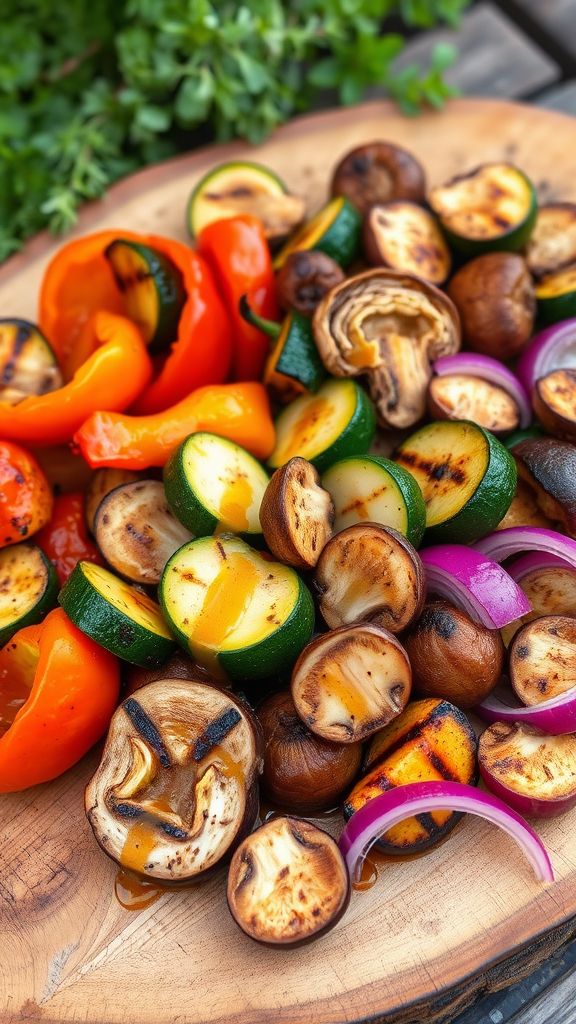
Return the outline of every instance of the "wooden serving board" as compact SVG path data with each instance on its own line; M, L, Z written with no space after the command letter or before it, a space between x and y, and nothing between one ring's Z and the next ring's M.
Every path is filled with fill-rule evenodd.
M83 788L97 761L97 752L57 781L20 794L0 797L0 1020L124 1024L318 1024L385 1020L394 1024L442 1020L468 1005L477 993L502 986L525 975L576 931L576 812L537 827L550 851L558 881L548 887L537 882L512 841L478 819L466 818L446 843L422 858L385 864L376 885L368 892L355 894L343 922L319 942L293 951L275 951L255 945L238 931L226 909L223 872L198 888L168 893L152 906L137 913L124 910L113 897L115 868L93 841L82 810ZM223 159L257 158L282 175L294 190L306 195L311 211L325 199L330 169L350 146L381 137L406 145L423 160L432 183L487 160L504 158L517 162L536 182L542 197L576 200L576 121L562 115L507 103L469 99L453 101L445 111L406 121L384 101L312 116L291 123L258 149L239 143L199 151L134 175L113 188L103 202L86 207L74 235L111 226L184 237L184 208L190 188L211 165ZM34 316L37 289L45 263L59 243L43 234L0 270L0 316Z

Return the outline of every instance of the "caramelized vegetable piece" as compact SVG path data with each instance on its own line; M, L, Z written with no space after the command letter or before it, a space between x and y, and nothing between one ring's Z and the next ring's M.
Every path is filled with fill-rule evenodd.
M291 691L296 709L304 723L316 734L334 742L353 743L366 739L398 716L407 703L411 688L411 670L407 655L397 639L382 627L369 623L340 628L317 637L303 650L292 672Z
M437 699L428 699L410 703L401 715L372 739L365 760L365 775L356 784L344 804L344 816L348 818L370 800L391 788L413 782L430 781L445 779L469 784L476 782L476 736L464 713L448 702ZM456 812L434 812L408 819L388 830L377 845L386 852L399 854L419 852L434 845L454 827L462 815Z
M427 404L430 416L434 419L469 420L477 423L498 436L506 434L517 428L520 420L520 411L513 397L504 389L480 377L463 374L453 374L433 377L429 384Z
M536 285L535 292L539 317L545 324L552 324L576 316L576 263L573 263L556 271L543 276Z
M94 523L97 510L100 504L111 491L123 484L138 480L140 476L137 472L120 469L102 468L93 472L86 492L86 521L89 530L94 534Z
M59 388L63 385L63 378L53 351L38 327L28 321L17 319L0 319L0 401L15 404L29 395L41 395Z
M523 626L514 636L509 653L509 673L512 686L521 701L530 706L552 699L576 687L576 618L571 616L550 615L537 618Z
M344 271L330 256L319 250L299 250L289 254L277 276L277 286L279 302L283 309L287 311L292 310L309 317L313 314L319 302L330 289L345 279Z
M507 512L495 529L500 530L516 526L523 526L528 525L540 527L554 528L554 524L538 507L533 489L520 478L517 483L516 494Z
M313 323L314 336L321 356L330 374L347 377L366 373L380 422L384 425L400 429L416 423L424 415L427 386L432 374L431 363L442 356L455 353L461 347L458 315L449 298L433 286L415 277L396 271L379 268L360 273L346 280L327 294L316 310Z
M518 620L501 630L503 641L507 646L522 625L542 616L555 615L574 615L576 611L576 569L568 565L556 565L552 567L536 569L522 577L518 582L532 605L532 610Z
M204 669L200 666L195 664L183 651L176 651L161 667L153 668L146 668L134 665L124 665L124 693L127 697L149 683L166 678L192 680L196 682L207 683L221 689L225 688L221 682L215 679Z
M360 768L361 756L361 744L344 744L331 742L313 734L304 724L297 712L290 693L283 691L267 698L259 708L257 714L263 730L264 748L264 765L262 783L266 796L285 809L301 813L311 813L333 808L341 796L351 785Z
M557 369L536 381L532 397L534 412L546 430L558 436L576 441L576 370L570 369Z
M576 261L576 203L558 202L539 207L536 222L527 249L527 261L530 272L537 277L560 270L567 265Z
M174 552L192 538L191 534L173 515L168 505L163 485L159 480L138 480L121 485L109 493L99 505L95 518L94 531L99 548L107 562L120 574L131 581L147 585L159 584L165 564Z
M301 457L295 457L275 471L265 492L260 506L260 521L267 546L278 559L288 565L298 568L313 568L330 536L334 519L334 505L328 492L321 487L319 475L315 467Z
M229 869L227 891L229 909L239 927L252 939L270 945L295 946L315 939L335 925L345 912L350 896L350 883L345 863L334 838L308 821L290 817L275 817L247 837L234 854Z
M491 252L469 261L454 275L448 287L448 293L455 305L461 318L462 335L467 347L475 351L503 360L510 359L521 351L531 337L534 321L536 306L533 283L524 260L517 254Z
M351 149L340 161L333 174L331 189L332 195L345 195L362 213L366 213L372 205L398 199L420 201L424 199L426 186L424 169L414 156L400 147L386 141L377 141Z
M353 525L335 535L324 548L316 567L315 582L319 597L319 608L326 622L331 629L344 625L365 621L375 622L394 633L402 632L420 614L424 600L424 574L421 560L410 542L394 529L369 523Z
M480 737L478 755L481 775L488 788L504 800L524 813L539 817L547 817L566 812L576 801L576 737L572 735L550 736L538 729L527 724L515 722L496 722L488 727Z
M503 667L505 651L503 642L498 630L491 630L474 622L461 610L442 600L437 600L428 604L403 641L412 667L414 688L423 695L445 698L463 709L471 708L482 701L499 681Z
M550 438L537 438L523 441L513 447L512 452L517 464L519 477L531 488L538 506L546 517L562 524L563 530L576 537L576 445Z
M435 217L416 203L396 200L392 202L373 206L366 214L363 229L363 247L368 262L375 266L385 266L408 273L414 274L435 285L443 284L450 272L451 264L450 252Z
M257 812L256 779L262 765L254 724L245 708L227 693L203 683L167 678L149 684L124 701L114 714L100 765L86 788L85 811L96 838L105 853L129 871L146 878L177 884L200 876L220 862L252 826Z

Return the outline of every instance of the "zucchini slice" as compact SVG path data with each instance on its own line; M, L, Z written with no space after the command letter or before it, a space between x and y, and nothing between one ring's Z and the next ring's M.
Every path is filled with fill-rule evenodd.
M536 277L553 273L576 261L576 204L567 202L546 204L539 208L535 225L527 250L526 259L529 270Z
M576 316L576 262L560 270L546 275L536 284L535 291L537 303L538 315L543 322L550 324Z
M86 493L86 506L85 510L87 526L91 533L94 533L94 528L96 513L100 504L111 491L123 484L139 480L141 474L129 470L109 468L101 468L92 473Z
M176 644L163 618L159 605L141 590L121 579L107 569L90 562L79 561L60 593L59 602L68 616L77 627L107 650L128 662L145 667L159 666L165 662L176 648Z
M0 549L0 646L6 644L18 630L26 626L37 624L56 605L59 585L56 573L53 566L40 548L31 544L23 543Z
M366 257L372 265L387 267L415 275L435 285L442 285L449 275L451 267L451 254L435 216L418 204L403 199L373 206L365 216L363 228L363 246Z
M146 585L157 585L160 581L164 567L170 557L178 548L191 539L190 533L174 516L168 505L163 485L158 480L136 480L119 486L109 493L100 504L97 510L94 527L95 537L101 552L112 568L128 580Z
M509 508L515 493L517 476L515 462L507 448L485 429L469 421L437 421L422 428L406 439L398 448L395 459L414 476L423 494L426 507L428 537L431 542L445 542L464 543L471 542L495 529Z
M259 518L260 505L269 480L267 472L253 456L234 442L207 432L199 432L189 436L172 455L164 469L164 483L168 504L181 523L197 536L205 536L216 532L230 531L252 535L262 534Z
M18 319L0 319L0 401L16 404L28 395L41 395L60 388L64 382L55 354L46 339L37 326L27 321Z
M494 250L518 251L527 244L537 217L537 198L535 188L526 175L515 166L505 163L487 163L432 190L429 197L430 205L439 218L449 243L456 249L468 255L475 255Z
M117 284L123 295L126 315L137 324L150 351L161 351L175 341L181 312L186 301L186 293L181 273L171 260L151 247L118 238L106 248L105 255L110 264Z
M264 369L264 382L279 402L286 403L304 393L315 393L327 378L327 373L317 349L314 339L310 320L293 311L285 318Z
M303 395L296 399L281 412L276 422L276 445L269 459L269 466L277 468L296 456L300 456L312 463L322 472L339 459L351 454L363 454L368 451L374 437L376 420L374 406L362 388L353 379L329 379L314 396Z
M288 193L287 187L279 177L268 168L255 162L232 161L221 164L204 175L193 190L188 203L186 216L188 229L192 238L197 237L206 226L217 220L244 214L251 214L259 218L263 225L265 235L273 245L282 240L301 223L305 214L305 200Z
M338 196L325 205L313 218L305 223L286 243L279 252L274 261L274 267L277 271L282 267L288 255L293 252L303 250L321 250L345 268L350 265L358 253L362 220L360 213L345 197Z
M196 661L220 678L227 676L234 680L256 679L274 675L292 665L311 636L314 623L314 607L310 593L292 568L265 559L238 537L206 537L190 542L174 554L165 568L160 589L160 597L165 614L180 642Z
M335 511L334 532L338 532L356 523L369 522L392 528L403 534L415 547L421 543L426 524L426 509L420 488L413 476L396 463L379 456L368 455L364 456L351 456L332 465L323 476L322 485L330 494L334 502Z

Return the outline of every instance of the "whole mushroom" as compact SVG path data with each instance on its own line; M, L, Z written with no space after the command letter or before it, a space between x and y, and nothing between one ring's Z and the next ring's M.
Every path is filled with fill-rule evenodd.
M414 276L385 268L375 268L349 278L329 291L317 308L313 322L314 337L321 357L328 371L335 376L346 377L366 374L371 395L376 405L379 421L383 426L399 429L409 428L425 415L427 386L432 375L431 364L442 356L456 353L460 347L460 325L457 311L451 300L434 286Z

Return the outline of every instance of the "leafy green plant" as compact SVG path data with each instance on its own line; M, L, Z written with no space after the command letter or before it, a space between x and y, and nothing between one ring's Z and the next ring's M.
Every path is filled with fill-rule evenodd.
M439 106L451 92L441 74L453 58L452 47L440 46L426 71L411 66L397 70L393 63L405 44L401 29L429 28L441 21L453 25L469 0L155 0L75 0L57 4L50 0L4 0L0 52L0 260L16 250L28 236L45 226L60 232L73 224L79 203L101 196L111 182L135 168L185 150L198 143L240 136L255 143L294 113L308 108L320 91L332 89L344 105L360 100L367 86L382 85L407 113L415 113L423 102ZM387 16L399 30L387 32Z

